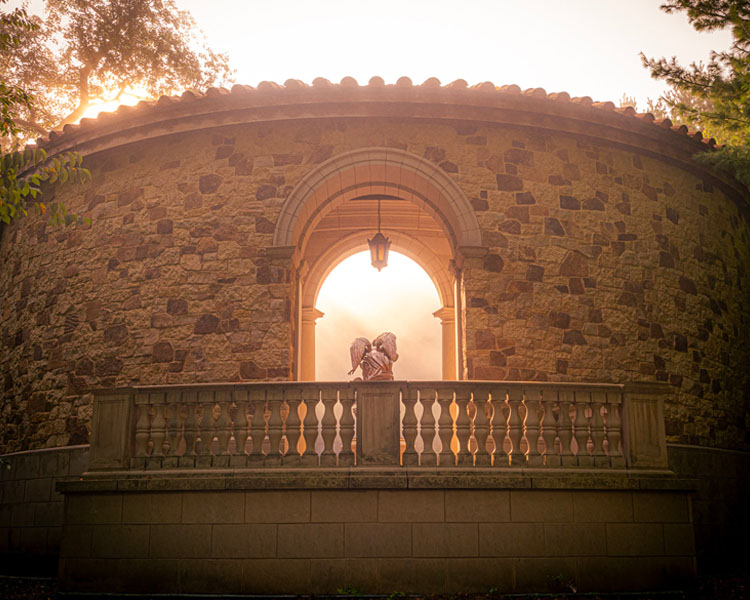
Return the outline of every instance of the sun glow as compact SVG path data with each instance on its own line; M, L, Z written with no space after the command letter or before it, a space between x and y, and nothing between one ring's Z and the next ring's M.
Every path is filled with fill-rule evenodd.
M329 275L323 284L315 306L326 314L316 322L316 380L349 380L347 373L351 369L349 347L354 338L362 336L372 340L382 332L391 331L397 336L399 359L394 365L395 379L426 380L442 380L441 367L442 354L440 321L431 314L442 306L435 286L423 269L416 262L392 250L389 256L389 265L380 272L371 267L369 252L361 252L342 261Z

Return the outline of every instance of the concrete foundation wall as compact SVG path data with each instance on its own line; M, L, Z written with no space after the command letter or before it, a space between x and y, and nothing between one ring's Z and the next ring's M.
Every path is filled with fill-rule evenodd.
M66 523L61 554L60 589L79 592L248 593L334 593L345 590L367 593L464 591L537 591L606 590L676 588L687 586L694 574L694 545L689 494L680 491L464 490L295 490L66 493Z
M80 446L18 453L4 456L10 467L0 469L0 572L15 575L41 575L52 576L56 575L63 521L63 496L55 490L55 482L78 477L87 469L89 446Z

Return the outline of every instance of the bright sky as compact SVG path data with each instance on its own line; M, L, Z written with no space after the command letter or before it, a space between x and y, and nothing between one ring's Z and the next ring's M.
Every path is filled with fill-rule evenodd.
M395 379L441 380L441 322L431 314L442 307L434 285L422 268L409 258L391 250L389 254L389 264L379 272L371 266L368 252L358 253L342 261L331 273L322 286L316 306L326 314L316 322L316 380L346 380L362 374L360 370L353 376L346 375L351 368L349 346L356 337L365 337L371 341L386 330L396 334L399 358L394 365Z
M566 91L574 96L591 96L594 100L619 102L624 92L635 97L643 108L647 97L656 98L664 91L663 83L652 80L638 58L641 50L649 57L676 56L684 63L708 59L710 50L728 48L731 38L730 32L697 33L683 14L668 15L659 10L659 0L419 0L380 0L376 2L349 0L176 0L179 6L189 10L205 33L212 48L228 53L239 83L255 85L264 79L281 83L292 77L310 83L319 76L334 82L351 75L363 85L375 74L392 83L405 74L417 84L434 75L445 83L461 78L472 84L490 80L498 85L517 84L522 88L543 87L549 92Z

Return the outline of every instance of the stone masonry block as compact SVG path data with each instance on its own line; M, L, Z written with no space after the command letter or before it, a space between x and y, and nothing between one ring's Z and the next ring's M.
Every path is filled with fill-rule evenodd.
M34 521L35 503L24 503L22 504L16 504L12 505L11 525L15 527L30 527L34 525Z
M465 593L486 593L491 589L495 589L502 593L513 591L513 559L505 558L460 558L447 561L446 584L446 591L459 591Z
M514 560L515 584L516 590L531 590L550 593L561 592L569 592L578 585L576 575L577 567L575 558L548 558L526 558Z
M173 525L150 525L150 538L149 555L153 558L204 558L209 555L211 539L211 525L205 524L177 524Z
M344 525L339 523L333 524L307 524L278 524L278 542L277 555L282 558L329 557L344 557Z
M193 594L214 594L218 589L231 593L240 593L243 587L242 569L243 561L239 559L186 559L181 561L180 568L180 589Z
M117 524L121 523L122 507L122 496L113 494L70 494L65 497L65 522L72 525L79 524Z
M64 506L63 502L46 502L36 504L34 516L34 525L39 526L62 526L64 517Z
M273 524L215 524L212 529L212 540L211 545L213 558L271 558L276 556L277 532L277 526Z
M130 559L111 560L110 563L117 563L117 582L104 587L101 591L126 590L131 593L150 594L160 593L165 594L173 594L180 589L180 576L185 564L185 559L169 559L138 558Z
M445 521L468 522L502 522L510 520L510 492L499 490L445 490Z
M479 552L481 557L516 557L545 556L544 525L540 523L494 523L482 525L479 530Z
M439 522L444 520L444 491L431 491L380 491L378 501L378 521L383 522Z
M25 480L10 480L8 481L4 481L0 486L0 496L4 504L8 504L16 502L23 502L25 491Z
M633 524L606 524L607 546L607 556L643 556L664 555L663 525L659 524L646 524L637 523Z
M412 552L411 525L407 523L346 523L345 528L345 555L352 558L367 557L410 557Z
M120 583L119 573L120 569L126 567L117 559L79 558L74 557L61 559L59 570L59 585L61 589L70 589L74 587L77 592L106 592L119 589ZM165 572L162 579L153 578L151 582L153 591L160 590L160 582L169 581L168 574ZM140 580L144 581L148 580L147 574L142 570L130 572L137 573ZM175 590L177 583L176 576L174 580ZM131 575L132 579L137 578Z
M217 492L185 492L182 497L182 523L240 523L244 521L245 505L245 493L237 491L221 491Z
M350 490L333 491L323 490L313 490L311 494L311 522L372 522L377 521L378 511L378 492L373 490L354 491Z
M85 525L65 525L63 529L63 534L60 549L60 556L63 558L74 558L87 557L91 556L92 534L92 530L93 526Z
M689 499L686 494L676 493L643 492L634 494L634 516L636 522L690 522L689 505Z
M673 556L695 556L695 534L692 524L664 524L664 532L665 554Z
M598 523L576 524L544 523L544 529L546 556L597 556L606 555L606 534L605 525Z
M413 558L408 560L389 558L376 559L378 571L378 592L387 594L387 590L405 590L412 593L418 592L423 593L435 593L444 591L447 560L438 558L424 559Z
M309 559L298 559L287 558L283 559L259 559L242 561L242 569L243 593L257 595L301 594L310 589L311 572Z
M511 490L510 495L511 521L516 522L573 522L573 493L565 491L521 491Z
M310 491L289 491L283 490L281 491L253 491L245 493L245 522L250 523L306 523L310 521Z
M585 491L576 491L573 495L574 521L579 522L633 522L633 502L631 492Z
M92 526L92 555L101 558L135 558L148 556L149 548L149 525L105 525L105 526Z
M24 501L29 502L45 502L50 500L52 484L52 478L40 478L40 479L27 480L25 487Z
M412 540L413 556L432 557L478 557L478 531L479 527L477 523L413 523L412 528Z
M378 588L378 566L377 561L369 558L361 559L339 559L312 559L310 563L311 589L318 590L322 593L334 594L341 590L356 590L361 593L374 593Z
M158 493L129 493L123 495L122 516L123 523L135 524L142 523L154 523L163 524L178 523L182 521L182 494L174 492Z
M625 587L632 591L662 589L683 589L690 584L695 575L694 562L692 558L682 557L620 557L614 558L596 557L577 558L578 584L580 590L599 591L605 592L620 591Z

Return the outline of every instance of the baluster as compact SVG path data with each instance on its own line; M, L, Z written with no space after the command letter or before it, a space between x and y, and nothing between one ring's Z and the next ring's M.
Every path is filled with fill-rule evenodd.
M150 407L147 394L137 394L135 400L138 413L138 417L135 426L134 458L144 458L147 456L148 444L150 433Z
M337 390L329 387L322 388L322 400L324 407L324 413L322 421L322 435L324 446L320 461L320 466L336 466L336 457L333 446L336 435L336 420L334 412L334 406L337 400Z
M583 467L590 467L594 465L594 461L588 450L589 428L589 423L585 413L586 408L589 407L589 393L582 391L575 391L575 408L576 412L574 422L574 433L577 446L577 465Z
M181 425L181 410L182 406L181 397L179 392L167 392L167 407L169 411L169 416L167 424L167 455L170 457L177 457L179 452L179 447L183 437ZM171 462L172 467L177 465L176 459Z
M527 466L532 467L542 466L543 462L543 458L538 449L538 445L540 429L540 416L539 412L540 400L540 390L537 388L526 388L524 395L525 416L523 421L525 437L527 442Z
M605 439L604 423L602 417L602 409L606 400L606 392L598 391L591 392L592 404L591 433L593 444L593 454L595 465L599 467L610 467L610 462L609 458L605 452L603 444Z
M510 455L505 450L505 440L507 436L507 418L505 414L505 409L507 406L506 392L498 389L491 392L491 400L493 408L492 418L490 423L491 433L495 446L493 461L493 466L504 467L509 466Z
M526 461L526 457L521 451L522 423L519 411L520 411L523 393L521 389L514 387L509 389L508 396L509 413L508 418L508 436L511 442L511 451L510 464L514 467L520 467L525 466Z
M196 445L196 441L198 433L198 424L196 419L197 401L197 394L194 392L183 392L182 399L185 404L186 410L186 415L184 425L185 453L179 460L179 466L195 467Z
M248 464L261 465L264 459L263 448L263 444L266 433L265 419L266 401L266 390L261 388L252 388L249 393L249 401L252 408L251 430L250 430L252 445L248 460Z
M435 436L435 420L432 409L435 402L436 390L431 388L420 390L420 401L423 407L423 413L421 421L421 435L424 443L424 447L421 455L420 466L432 467L437 465L437 457L434 451L433 444Z
M281 464L281 440L283 432L283 425L281 411L283 400L283 395L282 390L275 386L268 389L267 395L268 409L270 412L268 423L268 435L270 443L270 449L264 460L264 465L269 466L277 466Z
M622 424L620 416L621 396L619 392L607 392L607 421L606 426L608 445L608 449L611 460L611 466L614 468L623 468L627 465L621 449L622 431Z
M318 434L318 419L316 413L316 407L320 399L319 390L316 388L309 389L305 388L304 393L304 401L306 408L306 412L303 423L303 432L305 444L305 450L301 460L302 465L317 466L319 461L315 447Z
M554 414L554 409L559 407L557 400L557 394L555 390L550 390L545 393L542 391L542 404L543 416L541 426L541 435L545 445L544 456L544 465L548 467L560 467L560 459L555 446L557 423Z
M229 452L228 448L232 433L230 409L231 403L231 393L227 390L220 390L216 392L216 401L219 406L219 415L216 424L216 435L219 445L217 454L223 456L228 456ZM228 466L228 458L226 464L221 466ZM215 460L214 464L218 466Z
M490 466L492 459L492 450L488 450L489 424L488 412L491 407L489 406L488 399L485 399L486 392L483 391L474 393L474 402L476 409L474 421L474 433L477 444L477 450L475 456L475 466Z
M350 466L354 465L355 455L352 449L352 443L355 431L354 426L355 423L352 410L354 402L354 388L348 387L340 390L339 395L342 408L339 431L342 443L342 448L339 457L339 466Z
M213 415L214 399L213 392L208 391L199 392L198 399L202 409L202 414L200 422L200 440L196 444L197 453L196 466L207 467L211 466L210 456L214 433L213 427L214 421Z
M415 410L418 392L417 388L409 386L401 398L404 405L404 413L402 430L405 446L402 458L402 462L403 466L415 466L419 464L419 455L416 451L415 445L417 434L417 420Z
M458 456L457 465L462 466L473 465L473 456L470 451L469 443L471 435L471 423L469 417L468 410L470 402L470 392L465 392L463 387L456 390L457 413L456 424L456 432L458 443Z
M247 413L248 394L247 390L235 390L233 394L236 410L233 425L233 433L235 441L234 454L230 459L230 466L235 467L243 467L247 465L246 456L246 446L249 435Z
M443 388L438 390L437 395L437 400L440 410L440 415L438 421L438 433L441 444L441 450L439 456L439 465L442 467L451 467L455 466L455 456L452 451L450 446L453 435L453 420L450 413L450 407L453 401L453 390Z
M572 451L571 444L573 437L573 423L570 417L571 409L574 409L574 393L566 389L559 391L559 405L560 409L558 421L558 436L560 440L560 464L564 467L577 465L576 457Z
M300 461L299 445L299 441L301 433L301 423L299 415L300 395L299 389L287 389L284 394L287 407L287 415L285 424L286 450L283 460L283 465L299 465Z
M165 409L166 411L165 397L163 393L150 394L150 401L154 410L154 415L151 424L151 438L153 445L151 455L152 459L156 458L161 459L164 455L164 451L163 447L166 436L166 426ZM160 467L162 461L149 461L148 465Z

